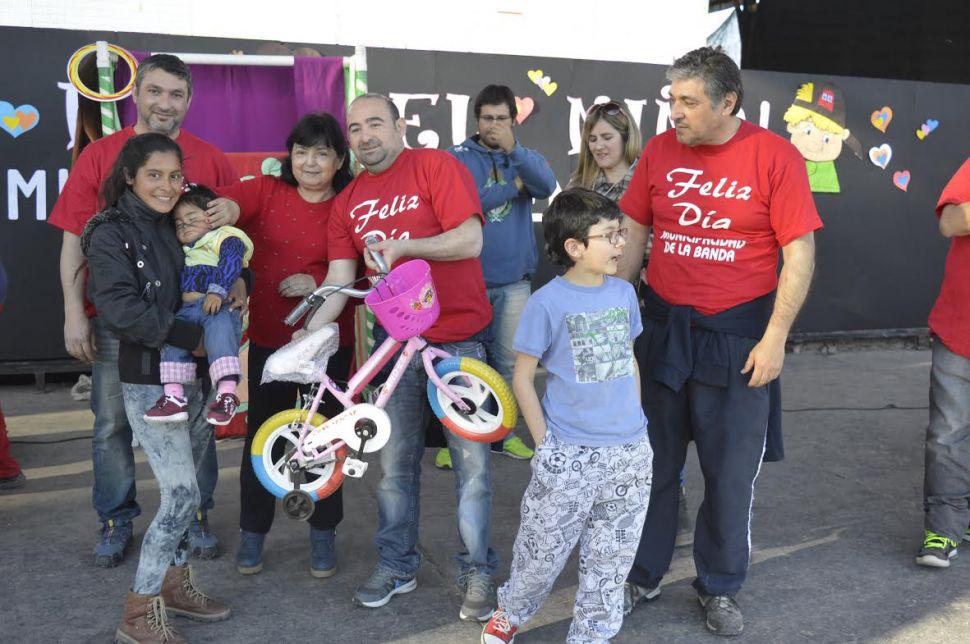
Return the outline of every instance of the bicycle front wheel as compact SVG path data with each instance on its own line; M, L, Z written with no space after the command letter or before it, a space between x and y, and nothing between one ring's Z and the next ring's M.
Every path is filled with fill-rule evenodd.
M306 411L298 409L290 409L276 414L263 423L254 436L250 456L254 471L262 485L277 498L282 498L296 488L290 479L288 463L297 446ZM307 470L307 482L300 485L300 490L306 492L316 501L322 500L335 492L343 482L344 476L341 466L347 454L347 446L342 446L333 455L333 459ZM314 426L319 426L327 419L320 414L315 414L309 422Z
M440 379L470 407L470 412L461 411L429 378L427 392L432 409L443 425L456 435L477 442L492 442L502 439L515 428L518 417L518 407L509 386L495 370L483 362L472 358L462 357L449 357L435 365L435 370Z

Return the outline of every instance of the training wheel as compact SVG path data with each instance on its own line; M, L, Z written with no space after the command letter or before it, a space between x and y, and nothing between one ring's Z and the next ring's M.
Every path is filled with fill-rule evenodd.
M284 513L290 518L300 520L306 520L313 514L315 507L313 499L308 493L302 490L294 490L287 493L283 498L282 504Z

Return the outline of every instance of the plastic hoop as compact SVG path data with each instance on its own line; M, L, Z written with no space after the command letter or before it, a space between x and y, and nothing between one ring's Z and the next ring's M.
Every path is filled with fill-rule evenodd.
M102 94L92 90L83 83L79 76L79 64L88 55L95 52L97 48L97 44L89 44L80 48L72 54L67 65L67 73L69 80L78 92L87 98L99 102L113 102L124 98L130 95L135 83L135 76L138 64L133 55L126 50L116 45L107 44L108 51L117 55L127 64L131 72L129 81L123 89L110 94Z

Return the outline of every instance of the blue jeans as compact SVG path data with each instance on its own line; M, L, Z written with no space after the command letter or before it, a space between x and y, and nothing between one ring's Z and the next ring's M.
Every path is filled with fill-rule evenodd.
M421 563L417 545L420 510L420 482L421 460L425 450L425 429L432 413L427 396L427 378L421 358L415 355L385 407L391 421L391 436L380 454L383 477L377 489L379 526L375 541L379 557L379 565L403 577L412 577ZM490 475L489 445L467 440L446 432L456 483L458 532L465 549L456 556L462 572L474 569L493 575L498 566L498 556L489 546L492 495ZM453 355L471 357L482 360L485 355L483 344L475 338L467 341L436 345ZM379 346L388 335L380 326L374 328L375 346ZM383 372L388 373L393 361Z
M113 520L117 522L129 521L140 514L141 510L136 500L135 467L132 446L132 430L126 415L118 367L119 339L96 317L91 320L95 335L97 354L92 369L91 409L95 417L92 441L92 455L94 479L92 494L93 505L102 521ZM213 492L217 483L218 469L214 439L210 434L199 476L199 485L202 501L199 509L206 511L213 507ZM142 413L156 401L152 400Z
M187 529L195 514L201 499L198 477L204 465L204 460L212 443L213 431L205 416L206 400L199 386L195 384L185 386L189 417L189 421L163 425L146 422L143 418L144 410L150 407L163 393L161 385L139 385L124 383L122 387L125 409L133 431L143 449L159 487L160 501L158 510L143 539L135 579L131 589L138 594L156 595L160 592L165 574L170 565L183 565L187 559Z
M925 436L924 503L924 529L943 535L960 543L970 521L970 359L949 350L938 337L934 336L930 389L929 422Z
M493 318L488 328L486 347L487 362L511 385L515 360L513 345L514 338L522 312L531 293L531 282L523 280L506 285L487 288L487 296L493 311Z
M202 309L205 298L201 298L191 303L184 303L175 315L177 319L201 326L204 332L204 343L207 358L210 364L221 358L229 357L237 358L239 353L241 332L241 316L238 310L231 311L226 304L217 313L210 315L205 313ZM161 348L161 362L178 362L185 363L194 362L190 352L182 348L166 344Z

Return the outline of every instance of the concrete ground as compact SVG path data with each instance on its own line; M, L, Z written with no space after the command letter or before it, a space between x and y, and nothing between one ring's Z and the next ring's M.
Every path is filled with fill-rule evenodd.
M757 486L753 523L753 556L748 581L739 598L747 624L738 642L870 642L921 643L970 641L970 594L966 581L970 563L957 558L949 570L928 570L914 565L914 553L921 535L922 450L930 357L928 351L877 351L857 353L789 355L784 375L786 462L764 465ZM425 559L418 576L418 590L376 610L352 607L351 594L376 561L371 539L377 522L375 492L379 468L345 485L346 518L338 533L339 574L321 581L308 576L307 527L280 515L267 541L264 572L244 579L235 572L232 555L237 544L238 476L241 442L219 444L221 481L211 522L225 553L215 561L196 563L204 590L231 603L235 615L227 622L205 626L176 619L176 625L192 642L478 642L480 627L457 620L460 598L453 582L458 571L452 557L459 545L454 526L453 474L434 469L430 449L424 462L420 548ZM98 524L91 508L90 413L60 386L41 394L27 386L0 387L0 395L14 441L13 449L29 479L28 486L0 498L0 639L4 642L110 642L135 570L137 547L120 567L101 571L90 564ZM627 619L615 642L716 642L705 630L692 587L693 564L689 548L678 549L659 601L641 607ZM518 502L529 477L528 465L493 455L494 500L493 541L503 560L499 577L504 579L518 522ZM575 557L561 575L549 600L515 641L524 643L564 641L577 580ZM152 474L141 457L137 473L143 513L135 523L139 541L158 504ZM701 477L692 454L687 476L691 508L696 509L702 497Z

